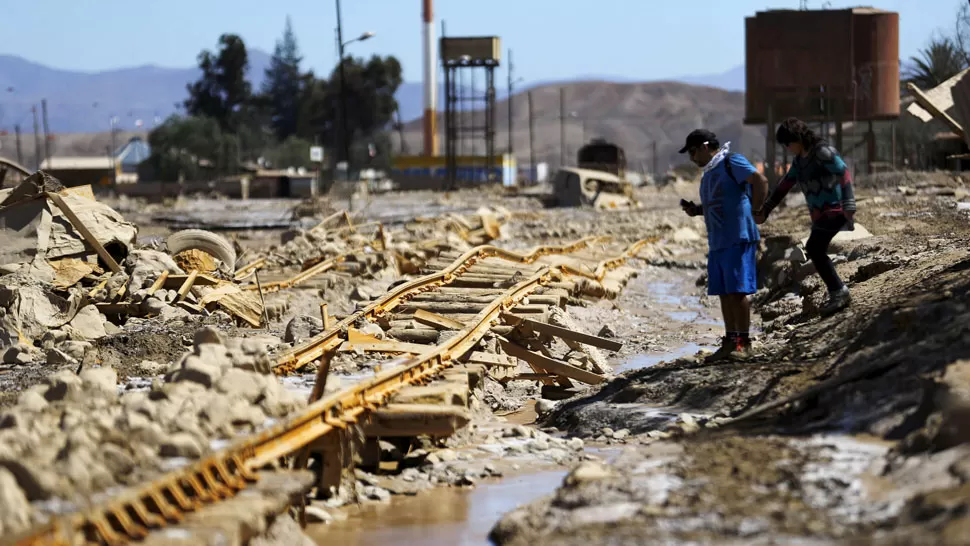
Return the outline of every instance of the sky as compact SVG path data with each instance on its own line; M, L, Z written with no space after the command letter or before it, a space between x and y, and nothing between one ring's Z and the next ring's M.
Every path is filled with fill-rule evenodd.
M557 80L592 75L649 80L726 72L744 62L744 18L767 8L799 8L799 0L435 0L436 35L440 38L442 20L449 36L500 35L504 52L512 48L515 75L529 81ZM129 0L36 0L32 2L11 2L3 7L5 22L0 52L61 69L92 71L150 65L183 68L193 66L200 50L214 48L220 33L240 34L249 47L271 52L289 14L307 67L326 74L337 60L334 32L336 25L335 2L326 0L168 0L160 2L140 2ZM344 40L369 30L377 34L370 40L349 45L346 53L360 56L395 55L403 64L405 81L421 81L421 0L342 0ZM900 58L907 59L918 52L936 32L949 31L962 0L873 0L864 4L834 0L826 3L834 9L863 5L900 12ZM809 8L821 9L823 1L809 0Z

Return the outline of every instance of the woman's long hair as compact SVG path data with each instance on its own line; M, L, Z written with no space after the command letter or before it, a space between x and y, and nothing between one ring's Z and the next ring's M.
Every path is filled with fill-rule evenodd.
M801 143L805 150L811 150L820 143L825 140L818 136L804 122L796 118L792 117L785 120L780 124L776 132L776 141L783 146L796 142Z

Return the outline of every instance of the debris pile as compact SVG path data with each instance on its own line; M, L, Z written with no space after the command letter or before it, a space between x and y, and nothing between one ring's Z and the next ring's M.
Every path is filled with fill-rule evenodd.
M22 529L41 512L66 504L77 508L112 488L137 484L157 474L185 464L239 436L247 435L303 406L304 402L283 388L271 371L272 363L261 343L246 339L224 339L215 329L205 328L195 333L194 347L161 378L156 378L147 392L128 392L119 396L116 371L107 367L84 367L78 374L71 368L60 368L43 382L22 392L16 406L0 414L0 481L4 486L0 501L0 524L5 533Z

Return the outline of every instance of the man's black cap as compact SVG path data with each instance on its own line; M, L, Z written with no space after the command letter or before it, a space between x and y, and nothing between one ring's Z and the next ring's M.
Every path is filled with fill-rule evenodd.
M696 129L687 136L685 144L683 148L678 151L682 154L693 148L698 147L705 144L707 142L712 142L717 140L716 135L711 131L704 129Z

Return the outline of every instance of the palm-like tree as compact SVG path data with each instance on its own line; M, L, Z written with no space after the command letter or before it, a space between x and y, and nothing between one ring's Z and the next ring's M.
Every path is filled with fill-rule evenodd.
M954 40L948 37L934 38L927 47L920 51L918 56L911 57L909 65L905 70L903 76L905 82L912 83L921 89L926 90L936 87L968 67L965 54Z

